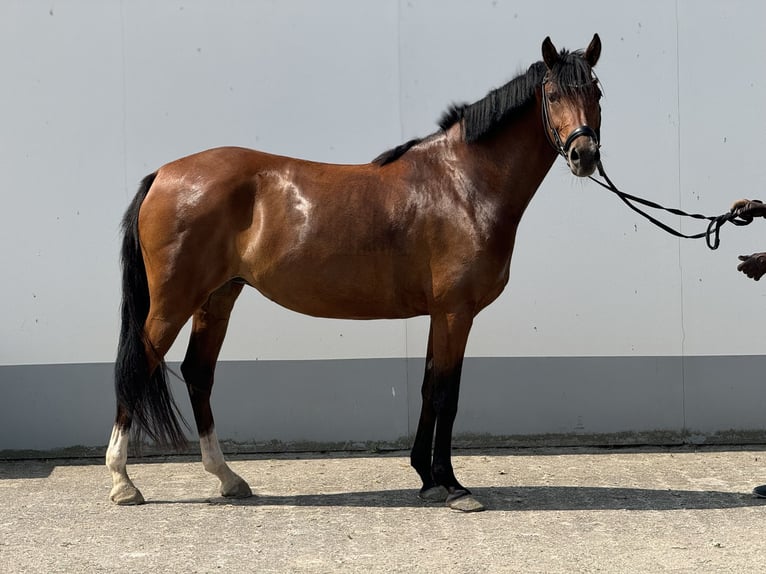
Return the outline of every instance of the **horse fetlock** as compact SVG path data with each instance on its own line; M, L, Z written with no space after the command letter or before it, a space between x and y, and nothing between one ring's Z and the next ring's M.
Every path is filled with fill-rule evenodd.
M231 472L226 463L221 457L202 456L202 465L205 471L220 477L230 472Z
M456 478L451 464L434 463L431 472L433 480L436 484L443 485L451 491L462 488L459 484Z
M419 498L424 501L429 502L437 502L441 503L446 501L449 494L447 489L443 486L432 486L434 487L424 488L419 492Z

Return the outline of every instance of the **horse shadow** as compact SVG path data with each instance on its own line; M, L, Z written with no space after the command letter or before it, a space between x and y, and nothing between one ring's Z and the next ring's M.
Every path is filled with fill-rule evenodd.
M471 488L475 496L490 511L521 511L620 510L642 511L649 510L699 510L756 507L766 505L766 499L756 498L748 492L731 492L711 490L687 490L597 486L496 486ZM417 497L415 488L311 494L282 494L264 493L245 499L231 499L218 496L214 497L182 499L149 499L146 504L200 504L216 506L291 507L404 508L419 508L440 507L441 503L426 503ZM103 460L11 460L0 463L0 481L8 479L47 478L57 465L103 465ZM167 462L166 458L141 460L141 462ZM259 455L242 459L260 459Z
M472 489L473 494L491 511L509 512L544 511L628 510L633 511L660 510L700 510L754 507L766 505L766 499L758 499L749 493L613 487L561 486L517 486L513 487L482 487ZM245 499L228 499L221 497L199 500L175 501L175 503L205 503L216 506L291 507L402 508L417 508L440 507L441 503L426 503L418 498L415 490L407 489L386 490L317 494L287 495L264 494ZM154 501L169 504L173 501Z

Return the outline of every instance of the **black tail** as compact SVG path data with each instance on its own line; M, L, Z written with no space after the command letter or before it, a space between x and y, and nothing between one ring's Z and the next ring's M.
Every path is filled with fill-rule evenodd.
M148 315L150 302L146 270L142 254L138 230L139 209L156 177L155 172L144 178L137 193L122 219L123 240L121 253L122 283L121 326L115 370L115 384L117 403L117 423L132 429L135 446L140 444L141 435L145 433L158 444L182 449L187 443L179 419L180 414L171 394L167 380L167 369L163 358L158 356L160 364L152 374L148 372L146 349L156 352L151 344L146 339L144 327Z

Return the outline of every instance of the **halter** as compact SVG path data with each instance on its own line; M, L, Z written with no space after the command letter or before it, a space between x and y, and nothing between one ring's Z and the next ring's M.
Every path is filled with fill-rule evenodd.
M563 143L557 129L554 128L550 119L549 107L550 103L544 86L550 81L547 73L542 81L542 110L543 122L547 139L558 153L563 157L569 166L569 158L568 153L572 143L576 139L581 136L589 136L599 148L600 146L600 138L599 133L588 125L582 125L571 131ZM594 81L598 82L597 77Z

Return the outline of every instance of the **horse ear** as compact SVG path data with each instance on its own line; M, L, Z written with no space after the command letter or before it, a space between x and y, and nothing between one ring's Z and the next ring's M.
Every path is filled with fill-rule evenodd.
M543 60L548 69L552 69L554 65L558 62L560 57L557 51L550 38L551 37L546 37L542 45L542 50Z
M592 40L587 48L584 56L586 60L591 67L595 67L599 59L601 52L601 41L599 35L595 33Z

